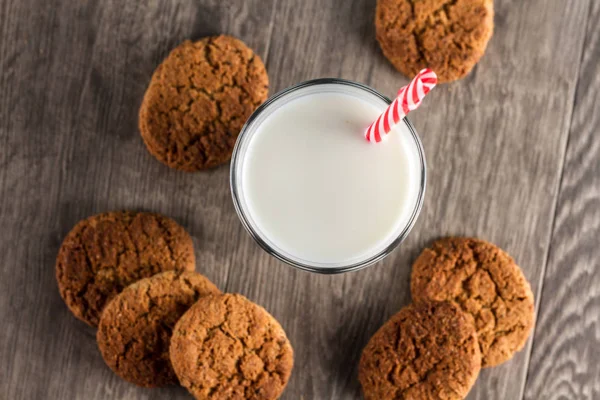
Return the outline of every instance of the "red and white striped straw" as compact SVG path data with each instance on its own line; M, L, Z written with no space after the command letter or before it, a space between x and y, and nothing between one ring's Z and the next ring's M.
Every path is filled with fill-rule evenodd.
M393 126L400 122L409 112L416 109L421 103L426 94L437 85L437 76L431 69L423 69L415 76L408 86L404 86L399 90L398 95L386 110L380 115L376 121L371 124L365 132L365 136L367 140L373 143L381 142L387 135L392 130Z

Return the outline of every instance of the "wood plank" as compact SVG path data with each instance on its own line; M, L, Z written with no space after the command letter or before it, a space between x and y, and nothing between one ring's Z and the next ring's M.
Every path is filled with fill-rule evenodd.
M551 243L549 260L545 275L535 337L525 393L525 399L600 399L600 293L600 271L598 241L600 234L600 144L597 139L600 125L600 29L597 23L600 19L600 3L591 1L583 61L580 71L572 120Z
M118 379L104 364L97 350L93 331L71 317L58 294L54 276L54 260L62 238L78 220L95 213L115 209L137 209L161 212L174 218L188 228L194 237L198 269L224 288L233 253L241 230L230 199L227 165L202 174L186 174L170 170L152 158L146 151L137 130L137 110L153 70L170 49L184 39L224 32L241 37L262 56L266 58L271 30L272 1L256 0L238 2L204 1L200 3L185 0L140 2L104 1L80 1L2 0L0 6L0 217L2 228L0 244L0 356L2 363L0 382L0 399L133 399L190 398L184 389L142 390Z
M493 241L511 253L522 266L536 293L547 254L558 185L572 107L588 2L498 0L496 4L496 30L486 55L473 73L463 81L439 87L411 119L422 136L429 165L427 194L422 214L413 232L402 246L383 262L367 270L338 276L322 276L296 271L268 257L247 237L241 239L232 263L227 289L246 294L275 314L289 334L296 351L296 367L284 399L341 399L359 398L356 369L361 350L370 336L391 315L410 301L409 286L410 265L425 244L443 235L475 235ZM303 80L320 77L340 77L367 83L390 96L406 81L382 56L375 41L373 23L375 2L371 0L347 0L343 6L327 0L291 0L277 4L268 68L276 90ZM528 359L528 349L503 366L483 372L469 399L521 399Z

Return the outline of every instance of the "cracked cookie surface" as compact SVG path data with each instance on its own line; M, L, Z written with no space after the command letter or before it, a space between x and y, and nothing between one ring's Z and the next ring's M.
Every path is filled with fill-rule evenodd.
M173 50L154 73L141 105L139 116L139 128L143 139L150 153L169 167L192 172L216 166L229 160L239 132L251 113L266 100L268 93L268 76L263 63L259 57L241 41L230 36L221 35L202 39L196 42L186 41Z
M450 82L466 76L484 54L487 44L493 33L493 0L378 0L375 21L377 38L384 54L399 71L411 78L424 68L429 67L437 73L439 82Z
M472 319L452 302L423 302L405 307L387 321L372 337L363 351L359 366L359 378L366 400L396 399L401 400L457 400L464 399L478 376L481 366L481 356Z
M293 350L281 326L267 311L240 295L233 294L201 298L179 321L174 328L170 351L173 367L181 383L198 400L240 399L258 400L277 399L283 391L290 377L293 365Z
M195 270L195 262L192 239L184 229L174 221L164 216L152 213L123 211L99 214L80 221L66 236L59 250L56 263L56 276L61 297L75 316L92 326L97 326L102 310L109 301L126 287L137 280L168 270Z
M139 281L127 287L106 306L102 314L98 328L97 341L101 353L107 365L120 377L132 383L145 387L158 387L179 383L172 368L169 356L169 347L172 330L179 318L201 297L220 293L216 286L202 275L189 271L167 271Z
M515 353L523 348L534 325L534 298L529 284L514 260L505 252L493 244L478 239L453 237L436 241L422 252L413 265L411 280L411 293L414 301L431 300L452 300L459 304L463 310L472 315L477 330L484 368L494 366L510 359Z

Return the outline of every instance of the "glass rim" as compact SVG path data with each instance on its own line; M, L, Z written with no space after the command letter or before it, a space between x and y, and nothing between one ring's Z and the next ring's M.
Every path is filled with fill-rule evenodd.
M277 93L268 99L253 112L242 128L234 146L230 167L230 186L235 210L243 226L257 244L266 252L277 259L295 268L310 272L330 275L359 270L368 267L389 255L407 236L415 224L423 205L426 186L426 161L422 143L412 123L405 117L403 121L409 130L416 145L421 167L421 175L420 186L416 204L407 223L393 241L376 254L358 262L337 267L326 267L315 265L319 263L302 263L292 259L279 252L270 245L253 226L242 206L238 185L237 168L240 161L240 152L241 144L248 132L249 128L259 116L273 104L288 95L296 91L307 87L331 84L349 86L360 89L377 97L389 105L392 101L387 97L366 85L348 80L336 78L322 78L301 82Z

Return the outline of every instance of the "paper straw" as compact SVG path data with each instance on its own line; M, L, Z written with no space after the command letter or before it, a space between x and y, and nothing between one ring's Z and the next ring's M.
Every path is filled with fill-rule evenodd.
M427 93L437 85L437 76L431 69L423 69L412 80L409 85L405 86L400 89L396 98L390 105L368 128L365 132L365 136L367 140L373 143L381 142L390 132L394 126L400 122L408 113L418 107Z

